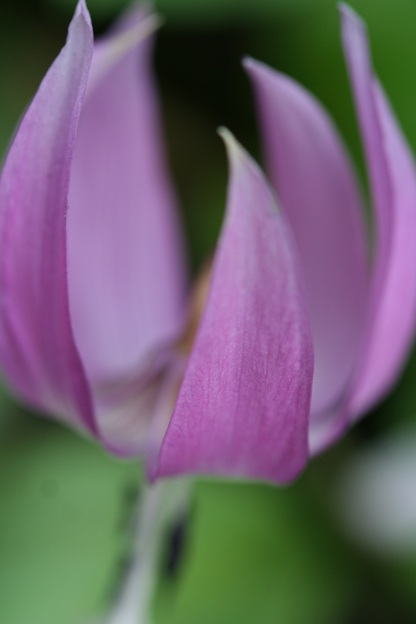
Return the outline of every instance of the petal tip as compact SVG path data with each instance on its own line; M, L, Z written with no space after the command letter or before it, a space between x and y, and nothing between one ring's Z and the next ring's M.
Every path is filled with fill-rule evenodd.
M133 43L137 43L151 35L160 27L164 24L165 20L163 16L154 11L153 3L147 2L144 3L136 2L122 16L117 23L119 34L125 35L129 32ZM116 29L117 32L117 24Z
M357 19L361 21L358 15L354 9L351 6L344 2L339 2L337 5L338 11L339 9L340 14L346 18L353 19Z
M338 8L341 18L342 28L346 31L357 31L366 33L367 29L366 24L356 11L350 6L343 2L338 3Z
M234 166L238 163L245 159L247 155L244 149L234 136L231 131L224 127L219 127L217 131L219 135L222 139L225 145L230 164Z
M92 29L92 23L91 18L86 2L86 0L79 0L76 9L75 13L74 18L82 17L88 26Z
M266 64L251 57L248 56L243 59L242 64L247 74L254 84L255 85L261 82L262 77L267 77L268 73L270 69Z
M245 69L250 72L251 70L256 68L258 61L257 61L250 56L244 56L242 60L242 64Z
M242 63L243 67L246 71L252 78L256 78L259 73L267 69L267 66L263 63L249 56L243 57Z
M245 57L242 63L244 68L255 86L261 88L267 86L268 83L273 84L273 89L281 88L286 85L292 85L296 84L294 80L282 72L271 67L266 64L251 57Z
M226 144L227 149L232 149L237 148L237 142L234 136L230 130L224 126L220 126L217 130L218 135L221 137L224 142L225 146Z
M120 56L152 36L158 29L164 25L164 18L157 13L148 13L140 20L134 23L134 18L130 27L127 27L121 36L118 45L118 55ZM139 14L139 9L136 9L136 13ZM142 10L140 14L144 14Z

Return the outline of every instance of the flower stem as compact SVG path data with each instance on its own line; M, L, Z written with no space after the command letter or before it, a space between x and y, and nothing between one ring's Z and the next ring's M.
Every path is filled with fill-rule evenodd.
M158 482L152 486L145 485L140 498L134 540L134 550L131 564L123 581L120 592L109 616L105 619L106 624L151 624L151 604L158 576L160 562L164 540L168 527L179 518L186 514L190 491L190 481L186 479L172 479Z

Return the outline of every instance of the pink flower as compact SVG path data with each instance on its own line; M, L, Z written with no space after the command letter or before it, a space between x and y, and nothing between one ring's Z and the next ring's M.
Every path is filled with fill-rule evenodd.
M283 482L295 477L312 454L336 440L352 422L390 389L403 365L413 336L416 301L416 184L413 163L384 97L372 75L363 25L348 8L342 9L345 46L355 94L373 193L378 245L371 263L361 204L350 165L333 126L317 102L294 82L251 60L245 63L257 89L275 197L260 169L226 130L222 133L229 151L231 171L227 211L210 278L197 293L203 310L196 334L186 324L183 248L160 142L157 109L148 63L149 36L155 21L146 11L133 11L106 39L95 44L86 5L80 0L65 46L44 79L17 132L4 166L0 182L0 362L11 387L29 404L93 435L112 451L124 455L145 454L151 477L191 472L255 478Z

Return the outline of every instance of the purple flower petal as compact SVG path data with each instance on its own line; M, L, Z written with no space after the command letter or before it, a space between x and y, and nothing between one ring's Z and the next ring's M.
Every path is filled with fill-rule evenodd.
M312 399L311 437L326 411L338 403L350 379L361 342L368 280L367 244L361 203L352 169L343 145L329 117L315 98L291 79L253 60L246 60L245 65L255 86L271 176L283 209L293 230L305 274L308 298L310 307L315 354L315 368Z
M416 310L416 172L412 157L383 92L373 76L365 26L352 10L343 5L341 12L345 53L356 102L372 189L376 226L377 244L371 294L364 346L351 390L348 411L350 418L359 416L390 390L402 369L411 346L415 328Z
M66 248L66 216L70 167L75 137L92 55L93 37L88 14L84 3L80 2L70 26L67 43L45 77L17 132L3 169L0 185L0 359L3 370L12 387L28 402L42 410L46 410L90 431L96 432L88 387L73 339L68 306Z
M95 50L87 94L80 121L71 176L68 222L68 261L70 304L75 338L89 377L95 390L103 384L134 375L154 349L175 337L183 322L184 273L181 241L173 197L166 170L159 129L158 107L150 73L149 15L137 10L117 28L115 33L99 44Z
M415 328L416 310L416 265L415 261L416 237L416 174L412 157L382 90L373 75L365 25L353 11L344 5L341 9L344 49L358 113L372 192L376 235L376 248L362 345L352 379L341 406L316 429L311 452L318 452L339 438L350 423L358 418L391 389L402 369L411 346Z
M256 478L281 482L291 480L303 467L308 456L307 435L313 368L312 340L301 281L291 237L261 171L230 135L224 131L223 135L228 148L231 170L227 213L213 269L212 282L206 306L173 414L162 445L157 476L189 472Z

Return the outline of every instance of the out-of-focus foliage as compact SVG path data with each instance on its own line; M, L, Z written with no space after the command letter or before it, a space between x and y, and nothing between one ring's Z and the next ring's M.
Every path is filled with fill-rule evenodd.
M333 502L344 460L376 438L387 435L396 423L416 419L415 357L394 394L338 447L312 464L298 484L283 490L254 485L206 483L198 484L184 557L177 579L163 579L154 605L158 624L275 624L373 624L414 622L416 617L416 556L387 557L371 554L354 543L338 521ZM192 267L195 271L213 248L221 221L226 189L226 160L215 128L226 124L255 155L259 150L252 94L239 62L246 53L293 75L310 89L330 108L359 164L363 161L340 46L336 0L155 0L156 7L167 19L157 38L155 65L160 88L171 164L175 176L187 230ZM0 411L0 621L9 624L75 624L107 600L115 586L127 545L125 531L140 470L135 464L118 462L72 432L26 413L4 394ZM17 0L3 8L0 24L0 154L4 153L13 129L46 69L62 45L75 0ZM416 47L416 3L412 0L351 0L351 4L368 21L375 64L411 144L416 147L414 62ZM127 3L123 0L89 0L96 31L101 32Z
M67 431L47 422L40 421L32 415L17 414L7 408L7 415L3 411L0 429L0 549L1 553L0 576L0 621L16 624L72 624L103 605L106 596L114 587L128 549L129 510L137 494L138 471L134 465L118 464L106 457L103 451L96 449Z
M197 488L188 555L179 587L165 582L158 597L157 623L188 624L195 622L206 624L221 622L251 622L291 624L320 624L339 621L339 614L352 611L360 581L354 575L351 559L346 548L332 533L328 534L327 522L308 491L307 483L303 480L293 487L280 491L278 497L272 488L258 485L241 485L202 483Z
M283 12L296 13L302 11L310 5L325 2L325 0L188 0L156 0L153 5L170 20L182 25L186 24L190 26L200 23L211 26L220 24L226 21L243 22L254 19L263 20L264 17L279 15ZM124 0L90 0L89 7L97 16L108 17L120 10L129 3ZM72 6L71 0L44 0L44 2L66 10Z

